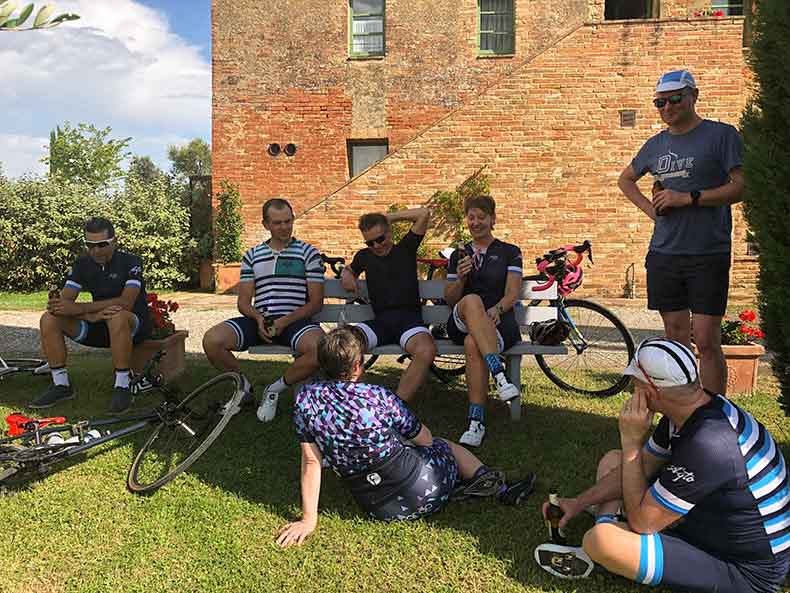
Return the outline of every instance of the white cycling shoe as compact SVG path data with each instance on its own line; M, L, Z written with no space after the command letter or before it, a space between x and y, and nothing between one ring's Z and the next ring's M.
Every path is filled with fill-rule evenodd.
M473 447L479 447L481 444L485 435L485 425L481 422L477 420L470 420L469 427L467 431L460 437L459 442L462 445Z
M496 387L499 399L506 402L510 401L520 396L520 389L515 385L508 382L504 374L499 374L496 379Z
M263 395L259 406L256 413L258 419L262 422L268 422L274 419L277 409L277 405L279 398L279 393L272 391L268 391L268 387L263 391Z

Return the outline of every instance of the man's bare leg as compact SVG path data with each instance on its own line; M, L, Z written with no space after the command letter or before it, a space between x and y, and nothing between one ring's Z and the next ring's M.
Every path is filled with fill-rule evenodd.
M411 362L402 375L396 393L403 401L410 401L427 377L428 371L436 355L436 345L430 333L421 332L413 335L406 343L405 349L411 356Z
M238 361L231 351L237 347L237 336L234 330L227 324L223 322L212 327L205 333L202 341L203 349L209 361L215 369L224 372L240 372L240 366Z

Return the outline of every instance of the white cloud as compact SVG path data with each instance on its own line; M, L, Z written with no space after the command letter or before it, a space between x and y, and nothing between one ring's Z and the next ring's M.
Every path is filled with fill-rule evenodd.
M172 32L165 15L131 0L73 0L57 2L57 12L76 12L82 18L49 31L0 34L0 68L4 82L0 86L0 159L7 174L14 176L30 171L40 171L41 137L47 142L49 131L64 121L92 123L98 127L112 126L112 137L133 137L132 152L149 155L162 166L166 166L166 143L183 143L196 136L209 140L211 108L211 67L201 56L200 51Z

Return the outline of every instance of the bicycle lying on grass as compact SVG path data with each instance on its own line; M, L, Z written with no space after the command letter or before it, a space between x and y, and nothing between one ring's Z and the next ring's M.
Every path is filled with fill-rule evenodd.
M65 417L35 419L16 413L8 415L9 436L0 440L0 486L16 485L47 475L57 464L81 455L90 449L122 437L146 430L151 432L132 462L127 477L127 488L134 493L150 493L165 485L191 466L219 436L232 417L240 411L242 405L252 400L250 384L242 374L229 372L218 375L182 398L171 388L163 384L161 375L157 372L158 364L164 353L160 351L152 357L136 380L146 379L163 395L163 402L151 410L116 418L67 422Z
M0 380L15 373L30 373L34 375L46 375L50 373L50 368L46 360L31 358L6 358L0 355Z

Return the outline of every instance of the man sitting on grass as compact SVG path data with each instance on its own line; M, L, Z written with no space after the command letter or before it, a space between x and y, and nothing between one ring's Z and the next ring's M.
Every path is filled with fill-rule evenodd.
M790 567L790 490L785 459L770 434L754 417L720 395L702 389L694 355L686 346L664 337L642 341L625 373L634 377L634 395L624 402L619 421L622 450L608 452L599 463L597 483L574 499L559 499L565 513L559 527L587 508L597 512L596 524L583 538L584 551L607 570L640 583L666 586L692 592L740 593L767 593L779 590ZM664 415L648 439L655 411Z
M77 259L67 275L65 285L58 296L51 293L47 308L40 321L42 347L51 369L53 384L41 395L29 404L31 408L48 408L63 400L71 399L74 395L66 367L66 352L65 337L84 345L101 348L110 348L115 372L115 382L110 408L110 413L119 414L127 411L133 401L130 389L130 362L133 345L144 340L150 335L151 325L146 299L142 261L139 257L117 249L115 230L110 220L96 217L86 221L84 228L84 243L88 253ZM93 301L88 303L75 303L77 296L81 290L90 291Z

